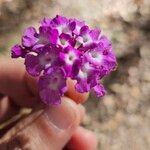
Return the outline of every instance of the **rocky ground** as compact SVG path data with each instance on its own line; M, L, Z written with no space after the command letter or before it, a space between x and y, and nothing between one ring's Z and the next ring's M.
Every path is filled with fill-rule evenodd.
M26 0L22 1L18 0L0 0L0 51L7 54L7 52L11 45L18 41L21 35L23 28L30 24L37 26L38 21L44 16L54 16L57 14L62 14L66 16L75 17L84 20L94 27L101 27L104 33L112 39L114 47L118 60L118 66L117 70L104 80L104 84L108 92L105 97L98 99L92 93L86 105L88 115L85 118L83 125L92 130L97 134L99 141L99 150L150 150L150 69L150 0L73 0Z

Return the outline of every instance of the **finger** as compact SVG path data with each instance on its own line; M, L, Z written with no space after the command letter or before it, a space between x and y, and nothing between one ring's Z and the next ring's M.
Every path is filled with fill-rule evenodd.
M6 98L4 98L4 102L6 103L6 101L7 101L7 105L9 105L9 107L5 107L0 103L0 106L3 106L1 111L1 108L0 111L1 112L3 111L6 113L1 113L0 114L1 114L0 117L0 123L2 123L0 127L0 138L11 128L18 122L28 114L30 114L30 111L23 111L22 113L20 112L19 114L20 109L14 105L12 104L11 108L10 106L10 102L9 100L7 97L8 100L6 100ZM85 107L83 105L79 104L78 107L80 115L80 122L82 122L84 117L85 117ZM3 108L7 108L5 109L3 109ZM6 121L8 122L3 122Z
M4 95L10 96L15 102L17 105L22 106L33 106L37 99L34 99L33 96L28 89L26 85L24 77L25 71L24 65L23 65L21 61L12 60L1 58L0 59L0 93L2 93Z
M72 137L71 140L70 140L65 148L67 150L96 150L97 146L97 141L96 137L93 132L83 128L84 127L78 127L74 132Z
M80 93L75 90L75 86L73 85L75 85L75 81L74 81L70 79L68 81L67 79L67 84L69 88L66 94L66 95L72 99L77 103L82 103L86 101L89 95L89 93Z
M8 97L3 97L0 101L0 123L2 123L6 121L11 117L19 112L19 108L11 102L10 101Z
M73 132L77 127L79 125L80 119L80 112L76 103L71 100L67 98L63 98L62 100L62 104L58 106L51 106L45 109L41 109L37 111L21 122L17 125L11 130L1 139L0 144L0 149L5 149L6 147L12 149L12 148L17 149L23 149L42 150L47 150L51 149L54 150L58 150L62 149L67 142L71 137L73 133Z

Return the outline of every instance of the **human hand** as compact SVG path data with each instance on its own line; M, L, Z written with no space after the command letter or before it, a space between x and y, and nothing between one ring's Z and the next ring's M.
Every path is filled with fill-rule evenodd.
M0 130L0 137L1 135L0 144L0 150L12 150L17 149L30 150L59 150L63 149L70 150L95 150L97 143L95 135L91 132L79 126L79 125L83 118L85 113L85 109L80 103L84 102L87 98L89 94L79 94L74 90L73 81L68 81L68 91L62 99L62 104L58 106L46 106L41 103L39 99L36 84L36 80L29 76L25 71L24 65L19 61L13 60L9 60L5 58L0 58L0 123L4 122L19 112L22 107L27 107L32 108L32 113L23 119L10 125L2 130Z

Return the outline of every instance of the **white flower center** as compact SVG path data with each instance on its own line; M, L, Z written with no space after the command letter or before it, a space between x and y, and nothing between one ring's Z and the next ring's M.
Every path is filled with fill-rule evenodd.
M64 39L58 39L58 44L64 48L65 47L69 45L69 42Z
M93 52L89 52L89 56L90 56L93 62L100 63L101 62L103 58L101 53L100 52L92 51Z
M85 35L83 35L83 43L86 44L93 42L92 41L91 37L87 34Z
M79 70L78 76L82 79L83 79L87 78L87 72L85 72L81 70Z
M81 27L77 25L76 27L77 33L79 33L81 28Z
M68 52L70 53L66 54L66 63L70 65L74 65L73 64L76 59L76 54L73 52Z
M66 24L64 25L59 25L57 28L59 35L62 33L68 33L69 31L69 30Z
M63 34L64 33L68 33L69 30L67 26L64 26L62 29Z
M92 68L89 63L85 63L83 67L82 65L82 67L79 71L78 76L83 79L87 78L89 73Z
M60 39L60 41L61 45L65 45L66 44L66 40L64 39Z
M78 47L79 44L82 45L80 44L87 45L89 44L92 43L92 41L91 37L87 34L77 37L76 41L77 40L77 42L76 43Z

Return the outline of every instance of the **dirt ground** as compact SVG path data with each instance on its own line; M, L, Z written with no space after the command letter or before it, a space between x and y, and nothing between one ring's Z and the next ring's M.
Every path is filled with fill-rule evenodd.
M118 69L106 78L103 81L108 92L105 97L98 99L92 93L85 105L87 109L87 114L82 125L94 131L99 139L99 146L98 150L150 150L150 69L150 0L73 0L23 0L25 1L17 0L0 0L0 53L7 54L11 46L20 39L23 29L29 25L37 26L40 19L46 16L53 17L57 14L62 14L66 16L79 18L86 21L93 27L100 27L103 31L103 33L109 36L112 40L114 48L118 61Z

